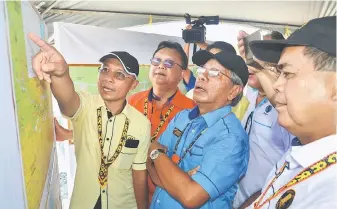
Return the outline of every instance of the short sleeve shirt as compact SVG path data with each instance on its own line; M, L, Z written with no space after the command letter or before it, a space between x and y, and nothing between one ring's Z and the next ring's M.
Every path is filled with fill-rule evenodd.
M193 89L195 85L196 81L196 77L194 76L192 71L191 70L190 77L188 83L185 82L185 80L183 80L183 83L185 87L187 92Z
M268 174L273 167L280 159L286 151L290 148L292 139L291 134L278 124L278 114L276 110L266 98L256 105L256 100L259 92L248 86L246 96L250 103L246 112L241 122L246 131L249 135L250 155L247 172L244 178L240 181L238 190L233 205L234 208L238 208L246 200L257 191L261 190L262 187Z
M152 87L151 89L131 95L129 98L129 103L134 107L140 112L145 115L146 114L151 123L151 137L156 135L155 139L158 139L161 134L165 131L169 123L175 116L179 112L185 109L192 108L195 106L195 102L185 96L178 90L169 100L169 101L160 108L156 107L154 101L152 94ZM150 177L148 178L149 192L149 196L150 202L155 189L155 186ZM161 122L172 106L172 110L163 124L162 127L159 127ZM144 107L147 100L147 108Z
M157 139L165 130L170 121L174 118L177 113L185 109L193 108L196 105L194 101L188 98L184 95L178 90L168 102L161 108L156 107L153 101L154 99L152 95L152 87L151 89L131 95L128 100L129 104L134 107L140 112L145 115L146 114L151 123L151 136L155 133L161 121L172 105L173 108L167 119L163 125L160 129L156 138ZM147 106L147 110L145 110L145 104L146 100L148 101Z
M337 193L337 171L336 156L329 155L337 151L337 135L331 135L305 145L299 146L293 146L281 159L273 168L269 174L262 189L263 194L266 190L266 194L257 198L256 203L261 197L261 203L259 209L277 208L298 209L320 209L337 208L337 203L336 199ZM289 183L296 175L300 179L306 177L306 179L283 190L280 190L283 186ZM303 170L310 167L311 168L310 172L303 173L299 175ZM277 179L268 187L277 174L278 175ZM254 203L247 209L254 209ZM314 174L313 170L317 170ZM285 164L286 166L282 169ZM267 202L263 205L261 204Z
M171 122L169 126L161 136L159 142L168 148L168 156L171 158L175 150L176 144L179 140L178 139L181 135L181 140L177 147L176 154L182 157L184 152L188 151L185 158L184 157L179 165L179 167L186 172L200 165L200 169L191 178L199 184L209 194L210 198L201 208L206 209L215 208L230 209L237 187L237 183L241 177L245 174L248 162L249 152L248 138L239 121L231 111L231 107L227 106L200 116L198 107L180 112ZM180 209L184 208L178 201L171 197L169 193L161 188L157 187L154 194L150 209ZM188 149L189 145L197 138L197 140L190 151ZM200 135L201 131L204 134Z
M150 144L150 124L149 120L127 103L120 114L114 116L109 113L100 95L96 95L80 92L80 107L71 119L73 125L75 150L77 165L74 187L70 208L73 209L93 209L99 196L101 196L102 209L136 209L136 202L133 188L132 175L132 170L146 170L147 151ZM108 168L107 185L101 187L99 183L98 176L101 164L102 156L105 162L113 157L119 145L122 147L119 155ZM99 109L101 111L102 129L102 135L103 155L98 137L98 120L97 113ZM124 146L121 144L122 132L127 130ZM127 129L125 125L128 118L129 124Z

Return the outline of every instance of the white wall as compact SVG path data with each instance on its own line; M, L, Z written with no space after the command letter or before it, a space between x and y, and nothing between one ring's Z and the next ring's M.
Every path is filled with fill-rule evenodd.
M54 23L55 46L62 54L65 58L68 64L94 64L99 63L98 60L104 55L112 51L126 51L128 52L137 58L140 64L149 64L153 53L160 42L169 40L178 42L184 44L182 38L178 37L166 36L154 34L150 34L123 30L105 28L93 26L72 24L68 23Z

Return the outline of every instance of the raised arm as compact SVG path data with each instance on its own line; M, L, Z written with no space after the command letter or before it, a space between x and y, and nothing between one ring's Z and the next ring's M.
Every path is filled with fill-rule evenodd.
M259 61L254 58L255 61L261 65L264 69L262 70L258 70L257 68L251 67L250 68L255 74L259 81L266 95L266 96L272 105L275 106L275 93L276 93L273 88L273 84L274 84L277 78L277 72L275 68L274 69L273 64L270 64ZM243 39L248 35L245 31L240 31L237 38L238 42L238 47L240 55L242 56L245 61L245 50L244 41Z
M66 116L71 117L75 114L78 109L80 105L80 99L76 92L75 93L74 85L70 77L68 65L63 57L55 48L51 46L43 40L33 33L29 33L28 35L31 40L40 48L40 52L35 55L32 60L32 66L37 76L40 80L44 80L50 83L51 90L57 101L59 105L61 112Z
M195 80L194 78L193 80L193 75L190 69L188 68L184 70L183 77L183 82L187 91L188 91L193 88L194 88ZM189 57L190 47L190 43L185 43L184 47L184 51L187 57L188 59ZM186 28L188 30L192 28L192 26L191 25L187 25ZM192 80L191 78L192 75Z

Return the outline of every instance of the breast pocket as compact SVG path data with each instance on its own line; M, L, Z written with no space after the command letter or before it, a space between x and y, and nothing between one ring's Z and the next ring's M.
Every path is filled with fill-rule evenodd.
M274 113L273 111L268 114L269 115L262 114L258 115L254 120L254 124L253 126L254 130L251 130L258 136L256 137L250 137L250 140L257 141L257 143L261 144L262 143L270 143L267 141L271 140L272 136L272 127L275 122L277 122L277 115L273 114Z
M117 169L130 169L132 166L133 162L138 150L138 145L137 147L129 148L131 147L126 147L128 143L126 143L124 147L123 147L121 152L114 163L113 162L112 167L116 168Z
M202 147L198 145L194 145L189 154L190 155L190 159L194 162L197 163L201 163L203 156L203 147Z

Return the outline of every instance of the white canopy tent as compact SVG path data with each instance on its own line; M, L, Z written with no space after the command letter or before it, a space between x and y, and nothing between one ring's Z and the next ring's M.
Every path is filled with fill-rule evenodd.
M280 30L285 26L294 27L298 27L310 20L314 18L326 16L336 15L336 1L277 1L273 0L265 1L58 1L45 1L32 1L42 14L49 27L50 36L53 32L52 22L63 22L112 28L118 28L146 24L150 22L165 22L175 20L183 20L184 13L189 13L194 17L219 15L223 22L232 22L248 24L252 26L263 27L273 27Z

